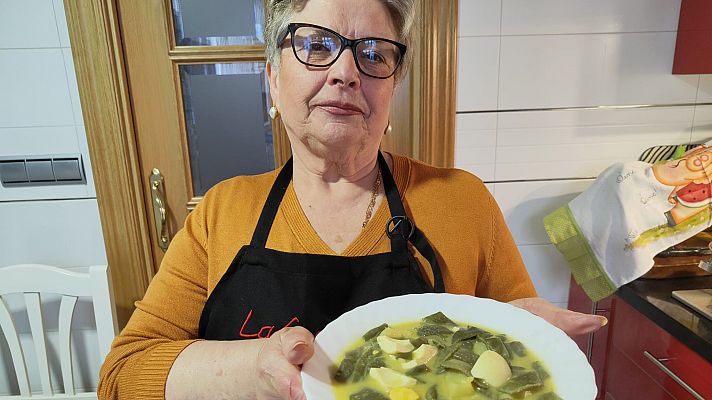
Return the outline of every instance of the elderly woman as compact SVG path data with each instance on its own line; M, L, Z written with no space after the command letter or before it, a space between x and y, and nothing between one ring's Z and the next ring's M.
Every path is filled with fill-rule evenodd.
M380 142L389 129L389 110L395 87L406 71L414 17L414 0L270 0L266 28L268 60L267 69L274 105L269 114L280 113L291 142L293 158L280 170L261 175L236 177L214 187L189 217L166 254L161 267L125 329L116 340L101 372L100 397L133 399L184 398L304 399L298 369L313 353L313 335L346 310L388 296L433 291L476 295L516 304L542 316L571 334L593 331L602 325L599 318L559 310L538 298L499 209L480 180L461 170L433 168L401 156L379 152Z

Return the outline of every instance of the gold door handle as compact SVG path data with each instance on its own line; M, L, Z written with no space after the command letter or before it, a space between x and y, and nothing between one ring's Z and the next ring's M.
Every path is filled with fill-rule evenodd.
M150 183L155 225L156 227L156 235L158 239L158 246L164 251L166 251L170 243L170 239L168 231L166 203L165 199L164 180L163 176L157 168L154 168L150 177Z

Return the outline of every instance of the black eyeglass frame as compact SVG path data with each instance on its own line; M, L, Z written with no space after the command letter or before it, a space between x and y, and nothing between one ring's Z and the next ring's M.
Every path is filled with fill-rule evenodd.
M286 30L278 37L277 45L281 48L288 35L292 35L291 46L296 59L303 64L308 66L324 68L332 65L336 62L347 47L350 47L355 64L360 72L367 76L378 79L387 79L394 75L400 67L407 51L407 46L399 42L384 38L374 37L369 37L354 39L349 39L331 29L318 25L306 23L289 23ZM334 35L340 39L341 45L339 52L331 62L324 64L315 64L306 62L300 59L294 44L294 35L297 29L303 27L310 27L324 30ZM400 56L392 73L385 77L375 76L368 73L362 69L357 57L356 48L359 43L369 40L376 40L388 42L396 46L400 52Z

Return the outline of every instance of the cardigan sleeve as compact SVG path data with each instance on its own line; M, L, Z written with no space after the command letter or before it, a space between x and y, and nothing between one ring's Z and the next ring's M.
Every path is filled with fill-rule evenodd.
M101 369L98 393L100 399L163 399L166 380L173 363L183 349L196 340L199 318L207 298L207 234L205 229L203 208L201 203L187 218L184 227L177 233L164 257L159 270L152 280L143 299L135 303L136 308L126 326L112 344L112 348Z
M501 211L493 198L488 195L491 220L491 233L482 277L478 282L476 292L478 296L491 298L499 301L506 302L521 298L536 297L537 293L530 278L514 240L506 224Z

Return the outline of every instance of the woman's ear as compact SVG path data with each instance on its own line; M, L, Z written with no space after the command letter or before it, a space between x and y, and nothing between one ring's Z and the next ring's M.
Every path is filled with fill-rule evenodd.
M276 67L275 69L269 61L266 65L266 70L268 78L269 84L270 94L272 101L272 105L279 109L279 94L278 81L277 76L278 78L278 72Z

